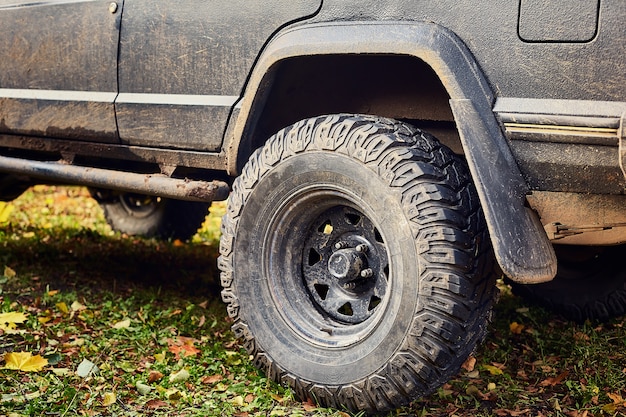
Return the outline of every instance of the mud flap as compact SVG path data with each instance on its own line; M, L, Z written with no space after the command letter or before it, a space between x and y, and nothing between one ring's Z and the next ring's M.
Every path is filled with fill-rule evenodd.
M458 128L464 150L481 202L489 230L496 258L503 272L513 281L525 284L546 282L552 280L556 273L557 262L554 250L535 212L525 206L525 197L528 192L528 188L507 145L506 141L494 118L483 118L470 99L452 99L450 102Z

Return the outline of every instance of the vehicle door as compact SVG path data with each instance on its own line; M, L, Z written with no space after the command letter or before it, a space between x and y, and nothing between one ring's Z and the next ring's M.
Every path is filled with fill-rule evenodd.
M109 0L51 0L39 2L22 0L0 0L0 133L105 142L118 142L113 103L117 92L117 54L122 3Z
M120 94L115 102L121 142L133 145L201 150L218 150L221 143L229 113L242 92L242 88L255 60L265 43L279 28L292 21L314 14L319 8L321 0L185 0L176 1L155 0L126 0L121 32L119 72Z

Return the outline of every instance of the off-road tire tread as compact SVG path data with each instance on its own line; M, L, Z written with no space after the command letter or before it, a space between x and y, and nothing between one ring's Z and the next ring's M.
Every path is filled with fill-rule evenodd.
M456 374L465 360L485 337L496 290L489 240L479 201L464 161L431 136L404 123L388 119L357 115L332 115L305 120L279 131L251 156L241 175L234 183L226 214L222 221L222 235L218 265L221 270L222 296L234 321L233 330L253 359L254 364L264 370L271 379L292 387L301 399L311 398L325 406L375 413L399 407L420 396L428 395ZM412 227L419 251L421 305L415 313L411 330L392 359L366 378L342 386L328 386L314 383L283 370L258 343L239 312L240 304L233 288L233 280L244 278L235 276L232 265L233 249L241 211L257 182L280 162L299 153L322 149L331 150L359 161L389 183L389 187L397 189Z
M128 234L165 240L170 239L189 240L199 229L208 214L210 203L193 202L168 199L162 202L165 206L161 208L162 212L150 219L137 219L126 213L119 199L113 199L100 202L106 220L113 230ZM138 220L142 224L137 224Z

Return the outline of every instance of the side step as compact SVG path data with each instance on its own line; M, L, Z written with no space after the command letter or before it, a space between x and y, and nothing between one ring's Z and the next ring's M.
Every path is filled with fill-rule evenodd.
M105 188L182 200L204 202L224 200L228 197L230 189L227 183L220 181L201 181L172 178L162 174L140 174L106 169L77 166L59 162L43 162L0 156L0 171L32 177L72 184L101 188Z

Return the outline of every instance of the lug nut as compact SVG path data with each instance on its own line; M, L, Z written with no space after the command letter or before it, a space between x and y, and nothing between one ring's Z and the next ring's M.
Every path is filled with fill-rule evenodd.
M360 272L360 276L363 278L369 278L373 276L373 270L370 268L366 268Z
M340 241L342 242L338 242L334 245L335 247L335 249L343 249L348 247L349 246L347 242L346 242Z
M367 245L365 244L360 244L356 246L356 251L361 253L365 253L368 252L369 249Z

